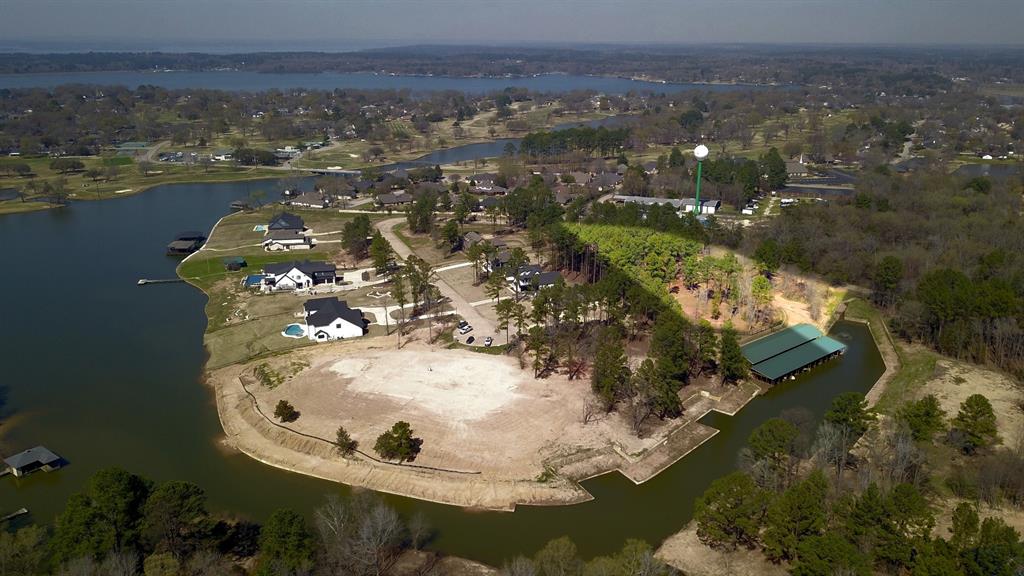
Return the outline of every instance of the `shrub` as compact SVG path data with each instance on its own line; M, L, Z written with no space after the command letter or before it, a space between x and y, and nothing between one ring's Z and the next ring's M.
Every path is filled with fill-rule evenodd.
M300 414L288 401L282 399L277 404L274 411L274 416L283 422L294 422L299 418Z

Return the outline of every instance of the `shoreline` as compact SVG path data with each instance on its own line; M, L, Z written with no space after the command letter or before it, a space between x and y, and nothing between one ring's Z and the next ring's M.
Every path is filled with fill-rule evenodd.
M684 401L687 405L687 418L663 430L664 436L653 445L637 454L630 454L616 443L543 459L543 469L551 472L532 478L493 477L487 474L380 462L365 456L342 458L336 454L334 444L322 438L294 430L270 419L256 397L246 389L243 379L248 363L233 365L204 373L204 382L213 388L219 418L227 445L266 465L324 480L405 497L470 509L511 512L521 505L538 506L562 506L587 502L595 498L580 483L605 474L618 472L636 485L643 484L677 463L717 434L720 430L698 423L701 418L713 411L733 416L762 391L753 383L733 388L729 398L712 396L704 391L696 391Z
M251 176L240 174L238 178L222 179L195 179L148 183L143 186L131 189L130 191L102 197L74 196L69 198L68 204L62 205L38 202L31 199L25 202L19 202L15 200L8 201L10 205L19 206L26 204L35 204L39 205L20 210L5 210L6 203L0 203L0 216L43 211L68 207L78 202L98 202L133 196L146 192L156 187L165 185L214 184L280 179L288 174L283 171L281 176L266 174Z

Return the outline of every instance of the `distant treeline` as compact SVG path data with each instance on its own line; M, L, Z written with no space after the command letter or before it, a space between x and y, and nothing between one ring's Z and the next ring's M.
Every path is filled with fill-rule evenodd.
M902 337L924 342L947 355L982 363L991 363L1018 375L1024 374L1024 223L1021 218L1021 179L990 180L984 178L962 179L939 170L906 176L890 174L884 169L862 175L856 194L825 204L805 204L786 209L766 227L747 237L747 247L761 259L786 264L824 275L836 284L850 283L873 288L876 301L894 314L892 326Z
M551 155L572 151L581 151L590 154L598 153L603 156L614 154L624 147L630 132L628 128L609 129L602 126L597 128L585 127L572 128L558 131L546 131L529 133L521 140L519 152L530 156Z
M719 47L712 52L692 46L589 46L585 48L541 48L412 46L344 53L290 52L229 54L169 53L152 52L48 54L13 53L0 55L0 73L74 72L126 70L203 70L228 69L286 73L335 71L342 72L386 71L407 74L508 77L550 73L613 75L629 77L646 76L680 82L725 82L858 85L863 89L904 90L907 86L949 84L951 76L969 76L974 80L993 81L1002 78L1021 81L1021 49L870 48L749 46ZM869 86L862 83L866 77L873 77Z

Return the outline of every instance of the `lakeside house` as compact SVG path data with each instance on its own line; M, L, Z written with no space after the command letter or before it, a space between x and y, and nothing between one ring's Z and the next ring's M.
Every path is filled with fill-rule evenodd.
M309 191L299 195L290 201L291 205L303 207L323 209L328 208L331 204L330 198L318 192Z
M36 446L7 458L3 461L6 466L6 471L11 473L17 477L22 477L37 470L50 471L60 468L63 464L63 459L48 449L42 446Z
M293 230L302 231L306 229L302 218L288 212L282 212L273 216L269 222L267 228L268 233L273 231L282 230Z
M264 266L261 287L264 292L288 291L311 288L316 285L333 284L336 279L336 268L335 264L319 261L294 261L275 264L268 264Z
M361 310L349 307L346 301L331 297L310 299L304 303L304 309L306 320L306 333L311 341L326 341L360 337L366 333L366 322Z
M377 195L375 202L379 207L393 207L408 204L413 202L413 195L405 193L404 191L398 191L393 193L385 193Z
M301 250L307 250L312 248L314 244L313 238L305 235L300 231L296 230L275 230L269 232L262 244L264 249L268 251Z

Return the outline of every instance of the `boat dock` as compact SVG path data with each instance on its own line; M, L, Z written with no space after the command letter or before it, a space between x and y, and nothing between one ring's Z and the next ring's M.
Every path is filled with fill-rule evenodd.
M753 374L763 381L774 383L845 353L846 345L823 334L815 327L808 324L799 324L753 341L742 347L742 353L749 363Z
M23 507L15 511L4 516L0 517L0 523L6 522L13 519L18 517L29 513L28 509Z
M184 282L184 280L180 278L166 279L146 279L144 278L137 281L137 285L141 286L149 284L158 284L175 283Z

